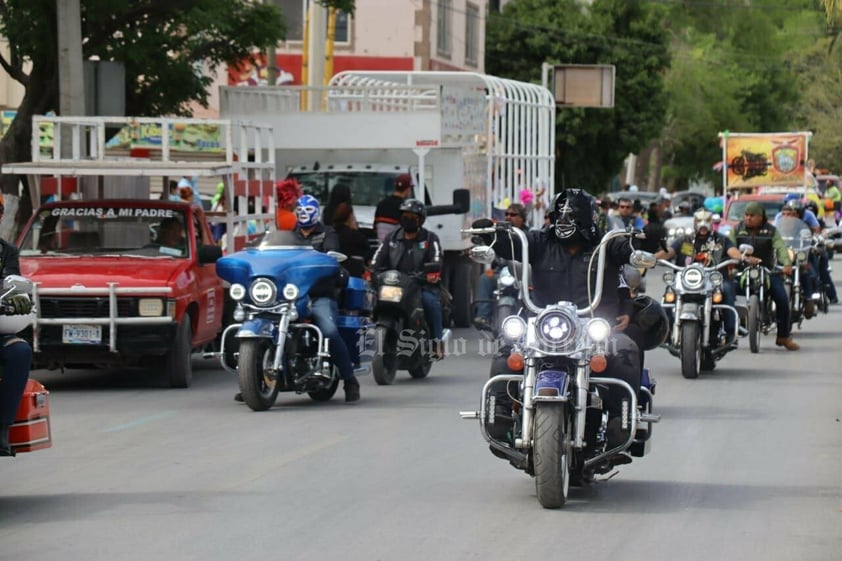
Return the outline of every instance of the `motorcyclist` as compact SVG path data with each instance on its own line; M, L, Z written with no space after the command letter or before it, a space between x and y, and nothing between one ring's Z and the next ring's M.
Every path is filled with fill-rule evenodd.
M828 299L831 304L838 304L838 295L831 274L827 250L823 250L817 253L817 272L824 289L827 293ZM809 201L805 206L805 210L811 210L814 214L818 214L818 204L814 201ZM819 219L819 224L823 230L826 226L824 219ZM834 188L836 186L830 185Z
M804 313L806 318L809 319L815 315L816 307L815 301L820 296L817 292L818 284L818 256L814 253L810 251L807 266L802 268L801 281L806 295L806 299L804 303ZM820 230L820 226L817 218L811 211L806 210L804 206L799 199L790 199L784 205L780 213L776 216L775 225L778 226L781 218L787 217L801 220L810 227L811 231L817 234ZM815 227L810 225L815 223Z
M354 373L349 351L338 330L336 319L338 315L338 304L334 296L337 285L341 280L336 277L330 277L315 283L309 292L311 304L311 313L313 321L325 337L329 339L329 351L333 362L338 369L345 394L345 402L352 403L360 400L360 387ZM320 206L318 201L313 195L303 195L299 200L296 208L297 224L293 231L299 239L309 241L315 249L321 252L335 251L339 252L339 239L333 227L323 225L320 219ZM346 271L340 267L340 277ZM238 402L243 398L238 394Z
M0 360L3 365L0 382L0 456L14 456L9 439L9 430L14 421L30 372L32 357L32 348L27 342L13 334L0 336ZM0 238L0 268L3 278L9 275L20 275L19 260L19 251L15 246ZM28 296L23 294L13 296L8 300L15 314L28 314L33 306ZM4 209L2 197L0 195L0 220Z
M768 223L764 207L760 202L752 201L745 208L743 221L729 231L729 237L734 245L751 244L754 249L753 254L744 258L747 264L761 264L774 272L776 260L783 266L783 273L788 276L793 270L787 247L776 228ZM793 352L801 347L791 338L790 312L789 303L782 276L772 273L768 278L771 297L775 303L777 332L775 344Z
M597 249L602 235L597 225L598 213L594 198L586 191L579 189L567 189L554 197L550 204L550 225L542 230L532 230L527 233L533 288L532 298L536 305L543 307L562 301L569 301L581 308L590 305L588 283L590 258ZM607 371L602 375L624 380L637 390L640 386L641 375L639 346L624 331L630 324L634 308L629 289L621 273L630 256L632 248L628 240L617 238L608 243L601 300L595 314L614 324L614 334L608 357ZM606 399L609 421L606 434L609 447L617 446L626 440L627 432L621 429L621 410L625 392L613 387L608 390ZM500 256L521 260L516 237L515 256L508 255L510 244L505 241L494 246ZM473 222L473 228L491 227L491 220L483 219ZM621 457L612 460L616 463L626 463ZM592 284L597 276L595 271L590 275Z
M440 360L444 357L444 346L442 341L443 327L440 282L442 252L438 235L423 228L427 212L423 201L411 198L405 200L399 207L400 213L399 226L384 238L373 256L371 268L375 275L384 271L394 269L409 275L425 274L426 283L422 291L422 303L431 338L434 342L433 354L435 359Z
M713 231L713 213L705 209L700 209L693 214L694 236L686 235L678 239L666 250L657 251L656 257L660 259L674 260L675 264L682 267L698 262L707 267L714 267L729 258L740 260L741 255L739 250L730 239L718 233ZM733 307L736 301L736 283L723 271L723 281L722 285L723 303ZM723 320L729 339L733 339L736 327L736 319L732 313L725 313Z
M477 297L480 302L477 305L477 315L473 320L474 326L478 329L491 329L491 323L493 312L493 306L492 302L494 290L497 286L497 281L499 274L499 268L496 269L492 267L484 274L480 276L477 288ZM505 212L505 219L515 227L519 228L525 232L529 230L526 220L526 208L522 204L514 203L509 206Z

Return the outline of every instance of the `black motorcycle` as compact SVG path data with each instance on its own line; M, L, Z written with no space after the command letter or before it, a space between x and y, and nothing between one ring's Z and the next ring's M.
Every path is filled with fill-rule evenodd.
M396 270L390 270L379 273L376 277L377 297L373 312L374 356L372 362L372 373L377 385L391 385L394 381L397 370L407 370L411 377L419 379L427 376L432 366L434 341L429 337L430 330L425 317L422 302L422 294L426 273L436 272L431 264L422 275L409 275ZM449 304L446 298L442 298L443 326L450 316ZM450 329L444 329L442 340L445 343L450 336Z
M511 465L535 477L537 499L544 508L559 508L566 503L569 485L585 484L613 470L615 466L648 453L653 424L661 420L653 411L653 383L646 370L642 374L642 387L638 389L619 379L599 376L606 368L612 329L607 320L591 316L601 299L607 242L614 237L631 235L622 230L605 235L598 253L596 284L590 305L580 309L570 302L561 302L544 307L537 306L530 298L526 272L521 273L521 298L530 317L511 315L504 319L501 331L511 349L507 359L509 372L494 375L483 385L479 410L459 412L462 418L479 420L481 432L495 456L508 460ZM610 386L624 393L620 422L629 435L624 442L609 445L606 391ZM654 267L654 255L635 252L631 263L637 267ZM468 235L493 234L502 226L464 230ZM519 237L524 253L528 255L528 241L523 232L512 228L511 233Z

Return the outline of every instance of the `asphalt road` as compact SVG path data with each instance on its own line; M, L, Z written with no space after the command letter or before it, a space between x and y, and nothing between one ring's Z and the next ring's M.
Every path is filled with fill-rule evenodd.
M746 340L711 372L694 381L681 378L678 360L659 349L646 356L657 382L656 409L664 418L655 428L651 454L620 470L616 477L588 488L571 488L569 505L558 511L543 510L536 501L533 480L490 454L475 421L460 420L458 410L476 408L489 365L472 330L456 330L467 351L436 365L427 380L412 380L403 372L393 386L377 387L370 376L362 378L362 402L350 407L341 398L319 405L302 396L282 393L275 408L259 414L232 400L237 381L210 361L198 361L191 389L167 390L150 372L84 371L34 373L51 391L53 448L0 461L0 558L18 561L249 560L517 560L521 559L640 560L842 560L842 348L840 344L841 306L794 333L802 351L793 353L774 347L772 335L762 339L760 355L749 354ZM650 280L650 293L657 294L657 279Z

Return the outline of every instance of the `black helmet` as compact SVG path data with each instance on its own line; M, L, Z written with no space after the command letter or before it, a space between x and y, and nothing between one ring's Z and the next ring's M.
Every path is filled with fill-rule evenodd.
M813 200L811 199L806 202L805 209L809 210L815 214L818 218L819 212L818 204Z
M577 231L586 242L597 243L599 236L598 222L599 216L595 198L585 190L569 188L555 195L552 200L549 207L550 230L560 239L570 239Z
M406 212L415 214L420 217L420 221L419 226L424 224L427 214L426 208L423 202L417 199L410 198L407 199L400 205L399 210L401 213Z
M659 302L648 296L640 295L633 300L635 311L633 321L643 329L644 333L644 350L651 350L658 347L666 340L669 330L669 323L666 313Z

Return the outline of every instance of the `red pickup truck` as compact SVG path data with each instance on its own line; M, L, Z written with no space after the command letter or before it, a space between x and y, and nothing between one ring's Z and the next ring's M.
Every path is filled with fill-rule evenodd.
M19 236L21 274L36 282L33 297L38 316L30 332L34 355L34 368L82 368L101 365L159 367L172 387L188 387L192 380L191 352L215 340L223 327L224 285L215 272L215 263L223 251L214 243L202 209L180 202L152 200L112 200L70 201L45 204L35 212Z

